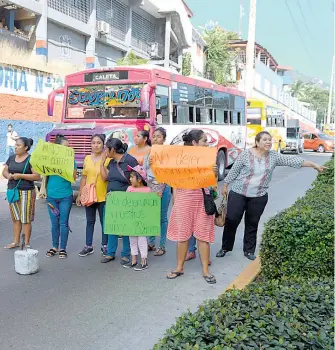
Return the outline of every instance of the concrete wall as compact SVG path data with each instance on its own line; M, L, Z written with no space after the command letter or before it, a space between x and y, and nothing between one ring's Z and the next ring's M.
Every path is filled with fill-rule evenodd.
M31 122L27 123L26 121L19 120L3 119L0 122L0 162L5 162L6 160L5 152L6 146L6 138L7 128L8 124L12 124L14 129L18 134L20 136L28 137L34 139L34 145L36 145L39 138L45 139L45 135L52 129L53 123L51 122Z
M54 23L48 20L48 60L64 60L70 62L74 64L85 64L86 48L86 37L83 35L68 28Z
M100 42L96 42L95 59L95 66L97 67L101 67L106 66L111 67L115 66L116 63L118 59L122 58L122 52L112 47Z

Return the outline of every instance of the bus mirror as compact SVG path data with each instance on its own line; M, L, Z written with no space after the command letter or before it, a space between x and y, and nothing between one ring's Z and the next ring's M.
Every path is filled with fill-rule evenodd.
M156 86L153 84L145 84L141 90L140 103L140 108L142 113L146 113L150 111L150 97L152 93Z
M64 94L64 88L59 88L61 89L53 90L48 96L48 112L48 116L53 116L54 114L54 104L56 95L60 94Z

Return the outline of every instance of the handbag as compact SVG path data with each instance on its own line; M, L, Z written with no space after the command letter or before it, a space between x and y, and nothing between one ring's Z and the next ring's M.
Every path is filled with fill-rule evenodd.
M226 215L227 202L227 198L225 197L224 197L221 202L219 207L217 210L217 215L216 213L214 222L215 226L222 227L225 225Z
M20 197L18 187L20 184L22 180L20 178L16 186L12 189L7 189L6 196L8 202L11 203L15 203L19 201ZM22 175L23 174L25 174L26 169L29 162L30 156L29 156L25 164Z
M216 215L217 213L217 208L214 200L211 194L210 193L206 193L204 189L202 189L202 191L204 199L204 203L205 211L207 215Z
M96 176L95 182L90 184L86 184L82 189L81 192L80 200L82 205L85 206L90 206L95 203L97 202L96 185L99 173L99 171Z

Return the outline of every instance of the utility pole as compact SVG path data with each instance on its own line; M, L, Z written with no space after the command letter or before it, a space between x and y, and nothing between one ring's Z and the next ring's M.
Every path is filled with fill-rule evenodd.
M246 51L246 68L245 87L246 97L248 98L252 97L252 93L254 82L254 71L255 49L255 44L256 10L256 0L250 0L249 24L248 35L248 39Z
M335 3L333 3L333 8L334 20L333 27L334 25L333 41L334 49L332 65L331 79L331 83L329 93L328 111L327 116L327 124L331 124L331 118L333 118L333 122L335 122L334 120L335 106L335 100L334 102L335 96L335 47Z
M239 38L242 39L242 32L243 30L242 31L243 25L243 19L245 12L244 14L244 9L243 0L240 0L240 10L239 27Z

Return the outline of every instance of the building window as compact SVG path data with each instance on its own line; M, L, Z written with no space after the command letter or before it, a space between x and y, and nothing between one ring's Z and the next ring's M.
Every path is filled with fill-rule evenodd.
M48 7L49 7L66 15L76 19L82 22L86 23L88 22L91 10L90 5L90 0L48 0Z
M128 13L128 7L124 4L116 0L97 0L97 21L104 21L110 25L110 35L122 40L125 40L128 29L127 19Z
M132 39L131 41L133 46L143 51L143 52L148 53L151 47L151 43L155 42L155 24L154 24L148 20L137 13L133 11L132 16Z

